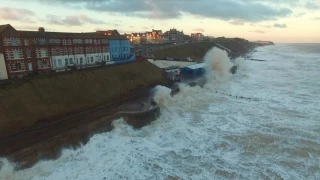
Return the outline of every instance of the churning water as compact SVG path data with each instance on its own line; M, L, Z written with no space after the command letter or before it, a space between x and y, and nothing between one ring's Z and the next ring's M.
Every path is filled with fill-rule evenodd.
M120 119L114 122L115 128L110 132L94 135L86 145L76 150L64 150L61 158L51 161L43 161L29 169L13 172L13 165L4 160L0 174L0 179L64 180L139 179L288 179L320 179L320 94L320 52L306 51L304 45L286 45L283 44L258 48L251 57L267 61L245 61L245 66L228 81L209 82L204 88L181 86L182 92L171 98L164 97L169 94L168 90L162 87L164 93L157 97L159 102L165 102L161 109L162 113L158 120L139 130L135 130Z

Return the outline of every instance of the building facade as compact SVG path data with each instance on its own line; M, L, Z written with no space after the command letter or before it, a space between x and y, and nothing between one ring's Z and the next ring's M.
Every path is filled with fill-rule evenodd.
M152 31L143 33L138 33L124 34L127 38L128 39L129 39L131 44L135 45L140 44L158 44L165 43L167 42L164 36L163 35L162 30L156 30L152 29Z
M96 31L97 34L101 34L111 36L118 36L121 34L116 30L108 30L104 31Z
M109 40L110 53L111 61L130 61L135 59L135 55L132 52L132 48L130 44L130 40L128 40L126 36L117 36L119 37L114 37L109 39Z
M203 41L204 39L204 35L201 33L192 33L191 36L192 41Z
M127 38L128 39L129 39L131 44L134 45L141 44L145 44L146 42L146 37L144 33L134 33L130 34L124 34Z
M125 37L119 35L115 36L110 35L106 35L102 33L73 33L51 32L46 32L44 28L39 28L38 31L19 31L13 28L10 24L5 25L0 25L0 79L14 78L18 78L32 74L48 73L52 71L64 71L76 68L77 69L103 65L104 64L112 64L111 57L109 50L109 41L111 41L113 48L117 47L116 51L113 51L114 59L119 60L124 60L130 56L131 50L129 42Z
M168 42L175 43L179 43L184 42L184 35L183 31L179 31L176 29L170 29L170 30L164 33L164 37L170 41Z

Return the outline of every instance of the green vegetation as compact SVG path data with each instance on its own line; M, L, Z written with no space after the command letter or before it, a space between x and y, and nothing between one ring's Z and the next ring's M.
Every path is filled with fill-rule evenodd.
M30 127L43 120L59 117L72 112L78 112L82 110L86 110L92 108L108 103L120 98L139 86L147 86L166 83L166 80L161 69L146 61L120 65L96 69L90 69L59 74L35 77L24 80L10 81L12 82L0 85L0 136L16 132L24 128Z
M194 60L201 60L207 51L212 48L216 44L213 42L201 42L199 43L194 43L186 44L181 46L171 47L166 49L162 49L154 52L153 54L155 59L162 59L168 57L172 57L177 59L184 60L188 57L189 57Z
M244 54L247 53L254 48L258 46L257 44L250 42L247 40L239 38L229 38L219 37L214 40L214 42L202 41L204 42L195 43L191 43L179 46L158 50L153 53L155 59L162 59L167 57L171 57L177 59L184 60L188 57L195 60L202 60L202 59L208 50L217 45L215 44L217 43L231 50L230 56L232 57L236 57Z
M245 54L246 53L247 53L254 48L257 47L257 44L248 41L248 40L240 38L230 38L218 37L220 38L216 38L215 41L216 42L221 45L225 47L226 47L232 51L232 52L231 56L233 57Z

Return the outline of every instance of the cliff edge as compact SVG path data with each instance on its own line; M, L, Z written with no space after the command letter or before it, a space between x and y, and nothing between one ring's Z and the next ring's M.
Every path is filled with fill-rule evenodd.
M123 98L139 87L144 86L151 86L159 84L166 84L167 82L162 70L147 61L143 61L95 69L89 69L58 74L41 76L27 79L17 80L13 80L0 84L0 138L15 133L33 126L39 123L60 118L68 114L77 113L106 104Z

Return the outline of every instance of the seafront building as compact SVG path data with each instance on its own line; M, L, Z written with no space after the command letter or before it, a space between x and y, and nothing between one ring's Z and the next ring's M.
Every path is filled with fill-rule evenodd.
M184 32L182 31L178 31L177 29L173 28L174 29L170 29L170 30L165 32L164 35L164 37L168 39L170 41L168 42L175 43L179 43L184 42Z
M204 39L204 35L201 33L192 33L191 36L191 40L194 41L203 41Z
M165 38L162 32L162 30L156 30L152 29L152 31L148 31L144 33L139 33L123 34L130 40L131 44L137 45L135 44L160 44L168 42L168 39Z
M78 69L110 64L123 62L134 61L136 57L132 53L129 40L124 36L118 35L116 31L100 31L89 33L78 33L56 32L46 32L44 28L40 27L37 31L21 31L14 29L11 25L7 24L8 25L0 25L0 80L11 78L20 78L28 75L46 73L53 71L64 71L74 69Z

